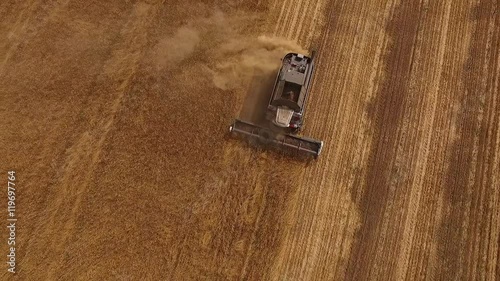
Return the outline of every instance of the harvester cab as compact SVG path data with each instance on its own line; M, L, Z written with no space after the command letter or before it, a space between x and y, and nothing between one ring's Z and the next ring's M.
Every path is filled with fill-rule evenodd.
M273 144L275 147L307 154L315 157L319 157L324 142L295 135L299 132L302 126L305 106L311 84L314 67L314 51L310 57L301 54L293 53L288 53L283 57L281 67L277 75L267 108L266 119L272 124L268 128L259 126L252 123L236 119L234 123L230 126L230 132L246 136L250 138L259 140L264 143L269 144Z

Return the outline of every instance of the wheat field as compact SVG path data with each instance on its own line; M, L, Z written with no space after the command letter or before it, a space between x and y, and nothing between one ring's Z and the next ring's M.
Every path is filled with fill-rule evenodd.
M225 0L163 1L30 0L0 2L0 182L6 186L8 170L17 171L17 200L16 275L0 270L0 280L442 280L500 280L500 2L495 0L434 1L424 0L313 0ZM306 52L317 51L315 76L307 105L303 134L324 141L323 154L315 161L302 161L275 152L256 148L228 136L228 127L234 118L256 116L282 57L287 51ZM0 232L2 257L8 262L7 229ZM0 209L7 210L7 192L0 200Z

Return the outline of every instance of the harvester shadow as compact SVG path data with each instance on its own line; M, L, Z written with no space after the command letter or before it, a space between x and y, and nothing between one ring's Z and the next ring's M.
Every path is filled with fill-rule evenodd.
M270 99L274 84L275 80L275 71L270 73L254 73L241 110L239 116L240 120L244 120L263 127L269 127L267 121L265 117L267 109L268 104Z

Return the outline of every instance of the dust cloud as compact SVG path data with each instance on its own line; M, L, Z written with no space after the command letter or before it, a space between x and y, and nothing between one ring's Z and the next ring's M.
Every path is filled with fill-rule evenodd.
M242 82L247 81L253 76L270 75L279 67L281 58L288 52L296 52L306 54L308 52L294 42L286 39L262 35L255 38L238 38L232 39L222 45L219 51L223 57L228 59L224 62L218 64L213 72L213 83L219 88L224 90L233 89L239 86Z
M260 22L257 15L241 15L228 17L222 11L216 11L209 16L196 19L185 24L171 35L161 39L155 47L154 63L158 69L163 69L180 62L196 54L207 58L211 61L201 66L203 75L209 74L215 86L220 89L227 90L242 88L249 83L253 77L268 75L273 76L280 64L280 60L287 52L309 53L300 46L296 42L282 38L264 35L257 36L248 34L249 24Z
M177 63L183 60L191 54L195 49L197 45L200 41L200 36L198 31L194 29L187 26L184 26L179 28L173 37L167 38L162 39L155 47L156 59L156 63L159 69L167 66L173 63Z

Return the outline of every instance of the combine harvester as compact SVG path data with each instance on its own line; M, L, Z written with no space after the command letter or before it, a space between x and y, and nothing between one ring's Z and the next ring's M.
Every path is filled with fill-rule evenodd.
M260 144L272 146L285 151L317 158L321 153L323 142L305 137L301 137L296 135L300 130L303 124L304 110L312 80L314 68L314 51L310 57L301 54L293 53L288 53L282 60L282 65L278 73L274 87L267 107L266 118L269 122L269 126L265 127L241 120L236 119L230 127L230 132L234 134L239 134L258 141Z

